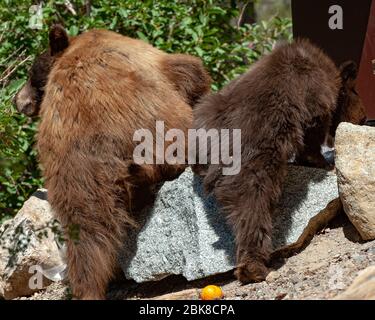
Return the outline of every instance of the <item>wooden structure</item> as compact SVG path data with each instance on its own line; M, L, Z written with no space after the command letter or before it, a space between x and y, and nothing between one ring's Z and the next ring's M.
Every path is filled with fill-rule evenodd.
M325 50L338 65L348 60L354 60L359 66L359 73L357 89L365 105L368 119L375 119L375 19L375 0L363 0L359 1L347 0L316 0L312 1L300 0L292 0L293 32L295 38L299 37L308 38Z

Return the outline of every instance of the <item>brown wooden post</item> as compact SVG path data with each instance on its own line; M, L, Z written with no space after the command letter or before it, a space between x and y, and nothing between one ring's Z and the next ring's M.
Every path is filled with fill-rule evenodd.
M338 65L348 60L354 60L360 67L360 72L358 82L358 90L366 107L368 118L375 118L375 109L374 92L375 88L374 75L370 71L375 51L375 0L362 0L358 1L348 0L292 0L293 33L295 38L301 37L308 38L326 51ZM335 15L339 14L342 18L342 23L335 22ZM366 38L365 50L363 50L365 41ZM370 12L371 8L371 17L369 20Z
M375 1L373 0L368 25L361 62L357 88L360 95L366 108L368 119L375 119Z

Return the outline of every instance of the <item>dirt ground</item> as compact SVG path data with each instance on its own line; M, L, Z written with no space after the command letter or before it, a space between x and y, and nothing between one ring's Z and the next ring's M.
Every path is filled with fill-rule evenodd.
M133 281L121 280L110 285L107 299L198 299L200 289L209 284L215 284L221 286L226 299L256 300L261 299L332 299L348 287L360 271L371 265L375 265L375 241L361 243L359 234L345 216L341 215L328 227L314 238L305 250L277 264L264 282L245 285L241 285L233 276L233 272L191 282L186 281L183 277L177 276L169 277L161 281L141 284L137 284ZM60 283L53 283L45 291L39 292L30 297L25 297L20 299L69 299L68 288Z

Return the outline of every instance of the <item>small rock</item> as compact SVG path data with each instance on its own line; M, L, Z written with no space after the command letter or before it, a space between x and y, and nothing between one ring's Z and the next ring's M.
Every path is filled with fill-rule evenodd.
M46 199L46 190L38 190L24 205L15 217L1 226L0 231L1 238L0 245L0 296L6 299L12 299L17 297L30 295L37 291L47 287L54 280L61 280L63 271L65 266L60 254L58 246L54 239L54 235L47 226L53 221L49 204ZM41 278L36 277L39 270Z
M339 262L342 261L342 257L340 255L336 255L333 259L335 262Z
M352 258L355 262L361 264L359 263L363 263L366 259L366 257L362 255L358 254L356 254L352 256Z
M375 239L375 141L375 128L367 126L359 126L346 123L341 123L337 129L335 142L336 154L336 169L340 196L343 206L345 212L364 240L370 240Z
M313 283L314 286L316 287L320 287L321 285L322 284L318 281L316 279Z
M277 294L277 297L276 295L275 300L280 300L284 299L287 295L288 294L284 292L282 293Z
M300 282L300 278L297 276L293 276L290 278L290 282L295 285L299 283Z
M288 269L286 273L287 275L292 276L290 275L295 275L296 273L296 271L292 269Z
M339 300L375 300L375 266L371 266L361 271L357 277L345 292L339 295L334 299Z
M266 282L270 283L276 281L280 276L280 274L276 271L272 271L267 275L266 279Z

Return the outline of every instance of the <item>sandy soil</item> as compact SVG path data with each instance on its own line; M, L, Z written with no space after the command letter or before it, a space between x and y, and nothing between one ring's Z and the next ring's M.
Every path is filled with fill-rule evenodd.
M200 280L189 282L182 277L178 276L169 277L161 281L142 284L137 284L133 281L119 280L110 285L107 297L109 299L198 299L200 289L209 284L220 285L227 299L330 299L344 291L351 283L360 271L371 265L375 265L375 241L364 243L360 241L360 236L345 216L340 216L327 228L313 239L308 247L300 253L283 261L277 262L273 270L264 282L246 285L241 285L233 276L232 272ZM54 283L44 291L36 293L31 297L25 297L20 299L69 299L69 289L61 283Z

